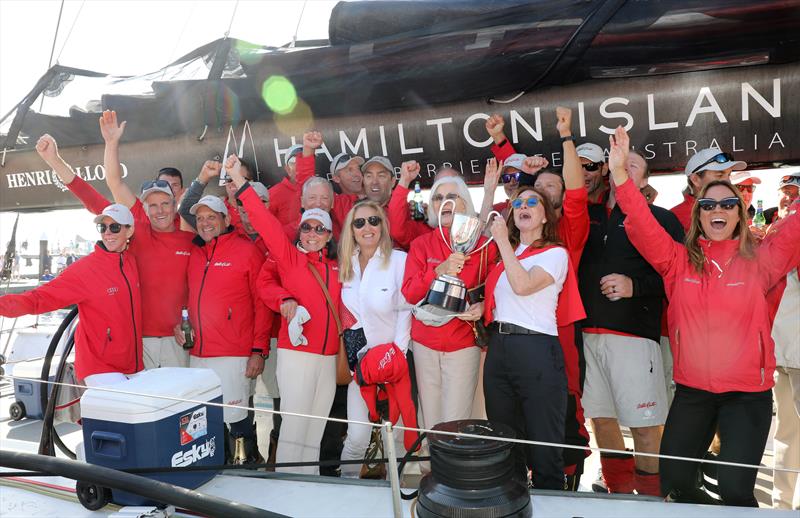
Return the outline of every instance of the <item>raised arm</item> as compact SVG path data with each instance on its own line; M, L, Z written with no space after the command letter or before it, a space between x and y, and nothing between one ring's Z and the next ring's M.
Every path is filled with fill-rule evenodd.
M760 246L757 253L759 268L765 290L769 290L800 263L800 213L800 201L794 201L793 209L787 217L774 224Z
M509 241L507 223L500 218L495 218L492 222L490 229L498 248L505 267L506 275L514 293L519 296L525 296L533 294L553 284L556 280L546 270L538 266L534 266L530 270L526 270L516 256L514 248Z
M39 287L21 294L11 294L0 297L0 315L7 317L17 317L32 314L42 314L69 306L80 302L84 299L86 283L85 276L80 274L78 263L74 263L51 281Z
M615 195L621 209L626 214L625 227L628 238L638 251L662 277L666 277L673 272L683 257L683 245L674 241L672 237L659 223L650 210L646 200L628 176L626 168L630 142L627 132L619 125L614 135L610 136L609 166L616 189Z
M504 120L502 116L498 114L493 114L486 120L485 127L493 142L491 150L497 161L503 161L516 152L516 150L507 138L504 132Z
M87 210L96 215L101 213L104 208L111 203L80 177L74 173L71 167L62 158L58 152L57 144L54 138L48 134L44 134L38 141L36 145L37 152L44 161L48 164L58 177L61 182L74 194Z
M221 163L213 160L207 160L204 164L196 180L193 181L185 192L180 204L178 211L182 219L194 230L196 230L196 217L190 213L190 208L202 198L206 187L211 178L219 176L221 169Z
M323 142L322 134L317 131L306 131L303 136L303 150L300 156L297 157L296 168L296 182L300 188L298 194L302 196L302 187L306 181L315 175L315 158L316 150L322 146Z
M117 123L117 115L115 111L105 110L99 120L100 130L105 142L104 159L104 166L106 173L106 182L116 203L122 204L129 208L133 207L136 201L136 196L123 181L122 176L122 170L119 159L119 142L124 132L126 122L124 121L120 124Z
M402 162L398 183L392 193L387 209L387 217L389 221L390 236L394 243L403 248L407 249L415 238L430 229L427 224L411 219L407 198L411 183L419 176L420 166L416 161Z
M490 213L493 208L493 203L495 192L499 182L504 161L492 158L487 161L484 177L484 192L479 217L482 222L486 222Z
M574 140L567 137L572 137L571 124L571 117L572 113L569 108L561 107L557 107L556 111L557 119L557 130L562 140L563 164L563 176L566 190L569 190L582 188L585 189L585 185L580 160L577 154Z

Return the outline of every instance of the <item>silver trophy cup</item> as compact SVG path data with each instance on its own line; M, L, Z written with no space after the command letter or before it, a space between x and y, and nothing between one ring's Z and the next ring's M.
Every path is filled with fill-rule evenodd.
M459 277L445 274L437 277L431 285L422 305L428 312L446 317L462 313L467 309L467 289L465 284ZM450 248L452 252L458 252L468 255L478 252L487 246L492 241L491 237L476 250L475 246L479 239L484 225L478 217L454 213L450 231ZM443 240L447 243L441 224L441 214L447 204L451 203L455 210L455 201L447 199L439 208L439 230ZM493 210L487 217L487 223L493 215L503 217Z

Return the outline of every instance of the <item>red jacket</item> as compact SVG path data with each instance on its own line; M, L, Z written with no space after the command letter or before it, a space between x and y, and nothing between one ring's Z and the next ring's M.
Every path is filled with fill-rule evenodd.
M206 243L198 236L190 256L188 268L189 299L187 305L192 326L195 332L195 344L190 353L198 357L214 357L229 356L248 357L253 352L268 351L270 321L267 317L265 307L257 295L256 288L257 277L265 257L250 240L231 230Z
M108 252L99 242L92 253L72 264L53 280L28 292L0 297L0 315L11 317L49 312L77 303L80 318L75 335L76 358L75 363L76 376L81 379L94 374L113 372L132 374L142 369L141 302L139 279L135 260L129 252L118 253Z
M148 216L141 201L137 200L131 210L135 220L135 231L130 244L130 253L135 257L141 283L142 309L142 336L173 336L173 327L180 322L181 309L186 300L187 294L186 274L194 233L180 230L179 218L176 214L176 230L169 232L158 232L153 230ZM84 180L77 176L68 187L92 214L99 214L110 203Z
M688 232L691 221L691 214L695 201L695 197L690 194L684 193L684 201L672 208L671 211L678 219L683 227L685 232Z
M269 188L269 197L270 201L269 210L284 225L291 225L298 228L301 215L301 188L299 184L291 182L287 176L283 180Z
M412 242L406 261L402 293L410 304L416 304L423 300L432 282L436 277L435 268L452 254L449 245L449 229L443 229L448 243L444 242L438 230L419 237ZM437 327L426 325L412 317L411 339L431 349L443 352L451 352L475 345L475 337L470 323L455 318L443 326ZM470 255L458 277L465 282L467 289L472 289L483 283L488 275L489 266L496 263L498 253L496 245L492 243L485 248L486 252L480 252ZM488 239L483 236L479 239L476 249Z
M686 248L673 240L655 220L644 198L629 179L615 191L619 205L628 216L625 221L627 236L642 255L664 279L665 290L670 301L668 312L670 339L674 361L674 378L677 383L715 393L733 391L756 392L770 389L773 385L775 361L770 318L766 295L800 260L800 217L793 216L780 228L780 233L762 244L753 260L742 259L738 254L738 239L718 242L703 240L699 241L706 258L703 272L699 275L689 261Z
M397 184L393 191L390 200L386 209L389 225L390 235L395 245L407 251L412 241L418 237L433 230L426 222L411 219L407 198L410 190Z
M265 208L251 188L247 184L238 194L254 228L259 232L270 253L270 261L266 261L257 289L260 296L270 309L278 311L281 301L288 297L294 298L298 304L305 307L311 318L304 326L304 335L308 341L308 346L295 347L291 345L288 334L288 322L282 318L277 347L317 354L336 355L339 349L339 333L335 319L318 282L309 269L309 265L315 268L326 285L337 312L339 311L341 287L338 278L338 263L321 252L304 253L288 240L282 231L281 222Z

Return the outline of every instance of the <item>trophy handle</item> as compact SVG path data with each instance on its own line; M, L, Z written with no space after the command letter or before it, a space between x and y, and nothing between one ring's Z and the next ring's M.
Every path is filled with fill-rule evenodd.
M453 212L455 215L455 208L456 202L450 199L446 199L440 206L438 213L438 227L442 238L444 242L452 252L452 246L448 245L448 241L445 237L443 231L441 223L441 218L442 212L445 206L450 202L453 206Z
M489 237L486 242L485 242L479 247L471 251L470 255L474 253L478 252L489 245L493 240L493 236L489 235ZM488 213L486 223L487 225L492 219L492 215L502 218L502 214L501 214L493 210Z

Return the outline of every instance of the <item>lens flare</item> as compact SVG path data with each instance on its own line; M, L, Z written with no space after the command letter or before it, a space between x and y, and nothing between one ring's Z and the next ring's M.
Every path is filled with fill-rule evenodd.
M292 112L298 102L297 94L293 85L286 77L276 75L268 78L262 85L262 98L270 109L277 114L284 115Z
M275 113L273 117L277 128L282 134L287 136L298 135L302 135L304 131L315 126L314 121L314 117L310 107L302 99L298 99L297 105L290 113L284 114Z

